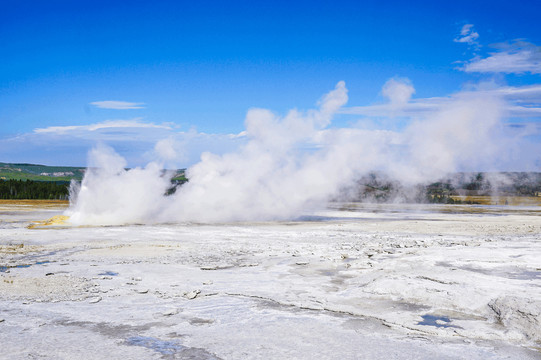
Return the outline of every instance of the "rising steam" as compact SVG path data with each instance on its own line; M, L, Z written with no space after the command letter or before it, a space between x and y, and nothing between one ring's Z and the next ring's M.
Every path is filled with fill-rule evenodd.
M459 94L438 112L424 119L415 120L401 132L382 130L367 130L362 127L332 129L328 127L333 117L348 100L345 82L339 82L334 89L322 98L317 109L304 112L292 110L282 118L265 109L253 109L248 112L245 121L247 142L236 151L220 155L205 152L201 156L201 161L187 170L189 182L180 187L173 195L164 195L170 186L170 175L164 173L159 162L149 163L146 167L126 170L126 161L106 145L100 145L89 153L90 166L79 188L72 187L72 204L68 212L74 224L114 224L168 222L215 222L259 220L290 219L322 207L342 189L370 171L382 171L407 184L431 180L466 167L487 169L510 143L502 131L502 100L495 96L482 93ZM415 89L408 81L396 79L384 87L383 93L390 99L391 110L396 111L408 102ZM157 144L156 151L169 159L175 156L170 138Z

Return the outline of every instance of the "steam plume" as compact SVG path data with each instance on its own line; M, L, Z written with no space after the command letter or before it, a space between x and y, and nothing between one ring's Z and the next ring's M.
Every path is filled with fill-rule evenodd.
M89 154L91 166L73 200L69 213L74 224L111 224L190 221L201 222L289 219L322 207L343 188L370 171L380 170L407 184L435 179L450 172L467 169L468 165L476 169L490 167L494 159L504 154L512 139L506 137L502 130L502 100L494 95L481 92L458 94L455 99L429 118L415 120L401 132L382 130L366 130L361 127L334 129L328 127L334 115L348 100L345 82L339 82L334 89L322 98L316 109L303 112L292 110L284 117L280 117L265 109L250 109L245 120L247 142L236 151L220 155L205 152L201 156L201 161L187 170L189 181L170 196L164 196L170 184L170 179L158 162L152 162L145 167L127 170L125 161L110 148L100 145ZM403 106L415 91L409 81L393 80L385 85L383 92L390 100L390 107ZM168 159L175 155L171 148L170 140L164 140L155 148Z

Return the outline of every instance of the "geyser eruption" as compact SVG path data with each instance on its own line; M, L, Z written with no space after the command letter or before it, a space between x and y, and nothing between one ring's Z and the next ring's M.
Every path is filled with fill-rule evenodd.
M380 129L368 130L362 126L347 128L329 128L332 118L348 100L345 83L340 81L335 88L321 99L317 109L301 112L293 109L282 118L265 109L252 109L248 111L245 122L246 142L236 151L222 155L203 153L200 162L186 170L189 182L178 188L174 194L166 196L167 189L171 186L170 175L164 172L159 162L149 163L146 167L127 170L125 160L104 144L89 152L90 167L78 190L73 188L72 204L68 212L74 224L114 224L168 222L215 222L290 219L322 207L341 190L361 176L371 171L382 171L407 184L435 179L470 164L477 168L489 166L492 160L501 153L499 145L506 142L500 130L502 106L499 98L481 93L461 93L437 112L424 119L416 119L401 132ZM408 83L400 83L400 79L384 88L393 112L406 105L415 89ZM168 140L159 146L161 152L172 156Z
M97 224L106 225L132 223L144 223L156 221L156 215L162 211L163 203L163 195L167 188L171 186L170 179L164 175L159 165L153 162L147 165L144 169L140 168L126 170L127 162L111 148L105 145L101 144L89 152L89 165L80 187L72 182L70 194L71 206L67 213L70 217L71 222L77 224Z

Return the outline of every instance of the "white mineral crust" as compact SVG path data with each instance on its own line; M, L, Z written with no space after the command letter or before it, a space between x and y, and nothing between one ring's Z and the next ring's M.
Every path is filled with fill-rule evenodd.
M209 224L177 224L89 227L52 226L27 229L29 223L59 214L62 210L48 209L21 210L4 206L0 210L0 336L2 359L53 358L58 359L95 358L300 359L541 359L541 208L453 206L359 205L340 205L299 220L284 222Z

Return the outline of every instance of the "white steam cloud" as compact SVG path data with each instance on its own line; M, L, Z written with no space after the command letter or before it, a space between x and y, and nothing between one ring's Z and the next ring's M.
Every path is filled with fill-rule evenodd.
M408 103L412 96L416 92L409 79L403 78L392 78L385 83L382 89L382 95L388 98L390 102L391 110L394 111L400 110Z
M294 109L282 118L265 109L250 109L245 120L247 142L237 150L223 155L203 153L200 162L186 170L189 182L178 188L174 194L165 196L170 185L170 176L162 170L161 162L170 161L176 154L171 140L163 140L156 145L155 152L162 158L143 167L127 170L125 161L110 148L100 145L90 153L90 167L79 189L73 189L72 204L68 212L74 224L108 224L174 222L214 222L291 219L324 206L344 188L371 171L384 171L394 178L408 184L436 179L456 170L489 170L495 159L502 159L514 141L503 132L502 122L504 103L498 93L472 92L458 94L439 111L413 122L401 132L355 128L329 128L332 118L348 100L345 82L339 82L334 89L322 98L317 109L301 112ZM390 79L381 91L397 108L408 102L415 90L409 81L402 79Z

